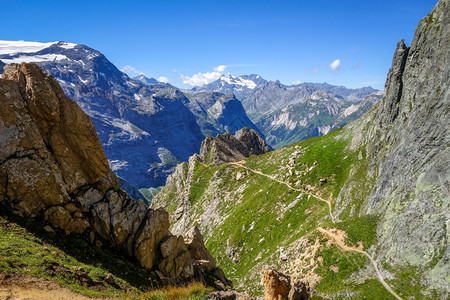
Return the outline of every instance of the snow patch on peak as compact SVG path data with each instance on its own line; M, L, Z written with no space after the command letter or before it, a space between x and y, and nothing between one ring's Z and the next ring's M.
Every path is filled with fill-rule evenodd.
M232 85L238 85L249 88L249 89L253 89L257 86L256 83L250 80L248 80L238 76L229 75L225 75L220 78L220 79L225 82Z
M65 42L61 42L58 44L58 48L59 47L66 49L71 49L76 48L74 47L78 45L77 44Z
M60 54L47 54L43 55L36 55L32 56L26 55L20 55L20 56L9 59L0 59L5 63L12 63L33 62L54 61L64 60L69 58L67 56Z
M37 52L41 50L49 47L58 42L41 43L39 42L16 41L12 41L0 40L0 55L4 54L25 53L30 53Z

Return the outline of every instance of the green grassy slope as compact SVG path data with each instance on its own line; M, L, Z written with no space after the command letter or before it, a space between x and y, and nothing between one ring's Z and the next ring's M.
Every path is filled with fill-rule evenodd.
M318 231L317 227L341 229L344 233L346 245L356 247L362 243L363 249L376 258L376 253L371 253L370 247L377 243L377 227L379 216L360 213L363 202L370 194L376 182L376 177L367 173L369 159L366 154L368 145L365 141L373 113L369 112L364 119L324 136L314 138L259 156L253 156L242 162L212 166L208 166L198 161L183 165L183 171L170 181L155 198L153 206L163 206L173 215L187 198L190 205L184 218L171 220L174 228L181 222L188 226L198 225L205 237L206 246L238 288L256 295L263 295L260 280L261 266L268 264L298 279L308 280L314 287L317 297L330 297L346 299L390 299L395 297L381 285L368 258L357 252L344 252ZM422 296L416 292L421 288L419 280L408 286L403 285L405 274L378 261L378 267L389 276L383 279L401 296L413 296L419 300ZM329 206L323 200L330 201L334 222L330 216ZM347 190L345 199L338 198L343 189ZM340 203L338 212L335 207L337 198Z

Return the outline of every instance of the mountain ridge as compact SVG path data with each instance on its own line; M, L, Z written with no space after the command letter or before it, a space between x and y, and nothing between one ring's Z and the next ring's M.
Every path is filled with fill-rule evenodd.
M44 43L0 41L0 61L11 62L34 61L54 76L59 82L68 96L74 99L92 119L113 170L137 189L162 186L167 177L174 169L178 162L187 161L188 157L199 150L204 136L195 116L188 107L189 99L178 89L169 85L147 85L129 77L119 70L98 51L83 45L61 42ZM202 126L215 128L213 133L223 133L227 131L225 127L235 123L234 127L243 125L253 128L257 128L248 120L242 107L229 108L225 102L221 110L230 112L225 119L220 114L213 118L203 118ZM133 188L127 190L135 196L139 196ZM132 152L133 156L128 155Z

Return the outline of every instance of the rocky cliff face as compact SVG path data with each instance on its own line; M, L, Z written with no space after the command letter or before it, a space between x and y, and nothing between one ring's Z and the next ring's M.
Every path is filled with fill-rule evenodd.
M144 268L159 270L165 276L178 279L199 278L208 274L213 278L216 272L225 285L229 284L198 237L192 239L197 242L184 242L183 237L172 235L169 231L169 217L167 212L161 209L154 210L148 209L142 201L133 200L119 188L118 179L110 169L91 120L72 99L67 98L56 80L36 65L23 63L6 65L0 83L0 204L12 207L15 213L47 222L54 228L68 234L81 234L89 237L92 243L111 245L125 251L128 255L136 258Z
M395 267L410 266L424 271L420 280L422 284L443 290L448 289L450 250L448 246L448 214L450 202L449 186L450 176L450 24L450 3L446 0L441 0L429 15L420 21L410 47L399 41L387 79L383 100L374 112L371 133L367 138L367 154L369 159L368 176L377 179L371 194L363 203L360 214L382 215L377 232L379 240L377 248L379 257ZM338 206L345 208L351 178L338 199Z
M257 131L248 128L244 128L237 131L234 136L229 133L220 134L215 137L208 136L202 143L200 151L200 158L205 164L217 165L229 162L237 161L253 155L258 155L266 153L270 151L270 149L266 144L264 140Z

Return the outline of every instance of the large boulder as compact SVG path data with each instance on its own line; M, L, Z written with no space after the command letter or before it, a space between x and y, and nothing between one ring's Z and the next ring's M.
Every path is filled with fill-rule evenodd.
M67 98L55 79L35 64L6 64L0 83L0 204L10 206L16 214L26 217L43 218L50 226L67 234L89 234L93 243L97 240L102 241L98 245L106 243L123 250L130 256L135 257L143 267L160 271L164 276L177 279L194 278L194 265L198 265L196 261L208 260L215 268L215 262L203 245L195 245L203 251L196 252L193 258L182 237L174 237L169 230L169 215L164 209L150 210L144 202L132 199L124 192L120 190L118 178L110 169L94 127L90 119L73 100ZM201 237L196 236L196 242L203 242Z

